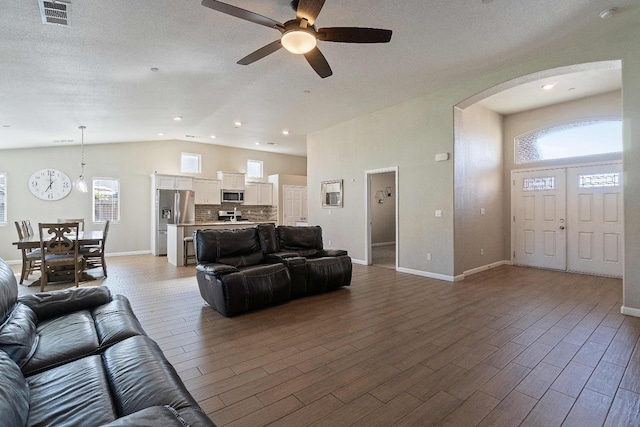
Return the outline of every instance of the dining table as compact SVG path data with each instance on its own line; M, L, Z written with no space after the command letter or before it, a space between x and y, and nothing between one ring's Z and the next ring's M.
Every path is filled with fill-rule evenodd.
M80 246L87 245L99 245L103 239L104 233L102 230L97 231L78 231L77 241ZM40 248L40 236L32 235L18 240L12 243L20 250L27 249L27 250ZM67 281L68 274L59 275L57 273L51 273L48 276L47 282ZM83 280L94 280L95 278L87 273L83 273ZM37 281L26 285L29 286L40 284L40 279L35 280ZM75 233L72 235L68 235L69 239L75 240Z
M104 234L102 230L98 231L79 231L78 234L77 240L80 246L87 245L96 245L101 243ZM13 242L13 245L16 245L18 249L35 249L40 248L40 236L34 235ZM69 235L68 237L74 240L75 236Z

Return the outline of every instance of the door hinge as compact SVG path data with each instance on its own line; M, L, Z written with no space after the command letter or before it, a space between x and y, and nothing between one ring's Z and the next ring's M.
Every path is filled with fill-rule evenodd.
M516 220L515 214L513 217L513 222L517 221Z
M516 254L514 250L513 252L513 258L517 257L516 256Z

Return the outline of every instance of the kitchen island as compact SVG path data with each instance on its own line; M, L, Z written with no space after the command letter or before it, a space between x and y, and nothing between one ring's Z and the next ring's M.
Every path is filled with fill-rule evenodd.
M215 222L211 222L187 224L167 224L167 254L168 262L176 266L184 266L184 237L188 236L192 236L194 231L201 229L225 229L248 228L259 224L258 222L246 221L231 222L227 221L219 221ZM273 221L259 222L262 223L276 223Z

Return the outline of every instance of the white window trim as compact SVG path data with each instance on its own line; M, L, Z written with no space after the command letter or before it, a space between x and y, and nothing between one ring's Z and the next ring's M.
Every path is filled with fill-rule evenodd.
M92 194L91 198L92 210L92 223L97 224L104 223L107 221L96 221L95 204L95 181L100 180L105 180L116 181L118 185L118 193L117 216L117 220L110 220L111 223L120 223L121 219L121 202L122 204L120 179L111 177L93 177L92 180L91 192Z
M181 152L180 161L180 167L181 173L185 173L200 174L202 173L202 158L201 154L195 153ZM183 162L185 159L185 157L190 157L192 161L193 160L197 159L197 171L189 170L188 171L183 169Z
M248 159L247 162L247 177L250 178L264 178L264 163L262 160L258 160ZM260 176L249 175L249 169L250 171L249 165L251 162L255 163L259 163L260 167Z

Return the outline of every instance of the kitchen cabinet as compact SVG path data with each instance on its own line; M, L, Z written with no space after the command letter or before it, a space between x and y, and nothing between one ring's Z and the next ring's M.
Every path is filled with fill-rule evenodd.
M193 179L193 188L195 192L195 205L221 205L221 181L217 180L203 179Z
M161 175L155 174L155 189L164 189L187 190L193 190L193 181L191 177L176 176L168 175Z
M270 183L248 183L245 185L244 202L245 206L257 205L266 206L273 206L273 185Z
M221 181L222 189L227 190L245 190L245 174L239 173L217 171L217 178Z

